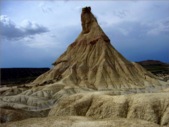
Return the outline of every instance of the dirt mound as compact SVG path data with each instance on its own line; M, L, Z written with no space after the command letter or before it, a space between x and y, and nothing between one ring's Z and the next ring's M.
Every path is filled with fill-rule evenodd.
M56 107L52 108L49 114L49 115L64 116L84 116L91 117L96 119L113 118L124 118L131 119L133 118L140 119L148 121L162 125L169 125L169 93L156 93L154 94L142 94L130 95L112 96L108 95L92 94L78 94L67 97L61 100L56 106Z
M160 83L156 79L157 77L147 71L137 63L133 63L124 58L115 48L111 45L110 40L100 27L96 19L91 12L91 7L87 7L82 9L81 19L82 25L82 31L75 41L71 44L65 52L53 63L54 67L49 71L39 77L34 81L34 85L37 84L42 84L49 81L59 82L59 81L66 85L70 86L74 86L74 85L83 87L88 88L100 90L103 89L122 88L145 87L143 86L156 85Z

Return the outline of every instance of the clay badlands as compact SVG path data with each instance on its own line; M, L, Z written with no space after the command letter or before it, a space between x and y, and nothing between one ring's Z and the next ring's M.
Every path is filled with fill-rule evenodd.
M95 17L92 13L90 7L86 7L82 9L81 17L82 31L77 38L57 60L53 64L53 68L41 75L31 83L13 88L7 88L5 89L1 88L0 104L1 110L0 114L1 124L2 127L97 127L165 127L169 126L169 80L165 81L149 72L139 65L137 63L131 62L126 59L111 45L110 40L103 31L99 25Z

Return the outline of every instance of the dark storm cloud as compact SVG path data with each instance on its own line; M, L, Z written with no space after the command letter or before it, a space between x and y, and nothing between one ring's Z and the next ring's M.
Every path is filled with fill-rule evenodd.
M6 16L2 15L1 17L0 15L0 35L5 38L9 40L16 39L23 39L21 38L32 36L38 34L44 33L50 31L45 27L36 23L34 23L30 21L26 20L19 26L18 26L11 20Z

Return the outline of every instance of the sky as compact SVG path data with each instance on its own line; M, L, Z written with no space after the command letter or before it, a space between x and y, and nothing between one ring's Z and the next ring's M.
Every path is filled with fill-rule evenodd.
M91 6L93 14L94 14L103 30L109 37L113 46L126 58L131 61L154 60L159 60L165 62L169 62L169 1L165 0L103 0L62 0L42 0L0 0L0 68L23 67L51 67L53 62L57 59L78 36L82 30L80 18L81 8L87 6Z

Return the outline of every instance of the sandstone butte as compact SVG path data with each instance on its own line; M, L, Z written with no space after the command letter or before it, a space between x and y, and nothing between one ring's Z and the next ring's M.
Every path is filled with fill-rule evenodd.
M38 77L36 80L29 84L18 87L5 89L1 89L0 104L1 110L0 114L1 124L2 127L34 127L32 126L41 127L87 127L85 126L94 127L153 127L169 126L169 81L165 81L149 72L136 63L129 61L120 54L111 44L110 40L103 31L99 25L96 18L92 13L90 7L82 8L81 18L82 31L77 38L57 60L53 63L53 67L47 72Z

